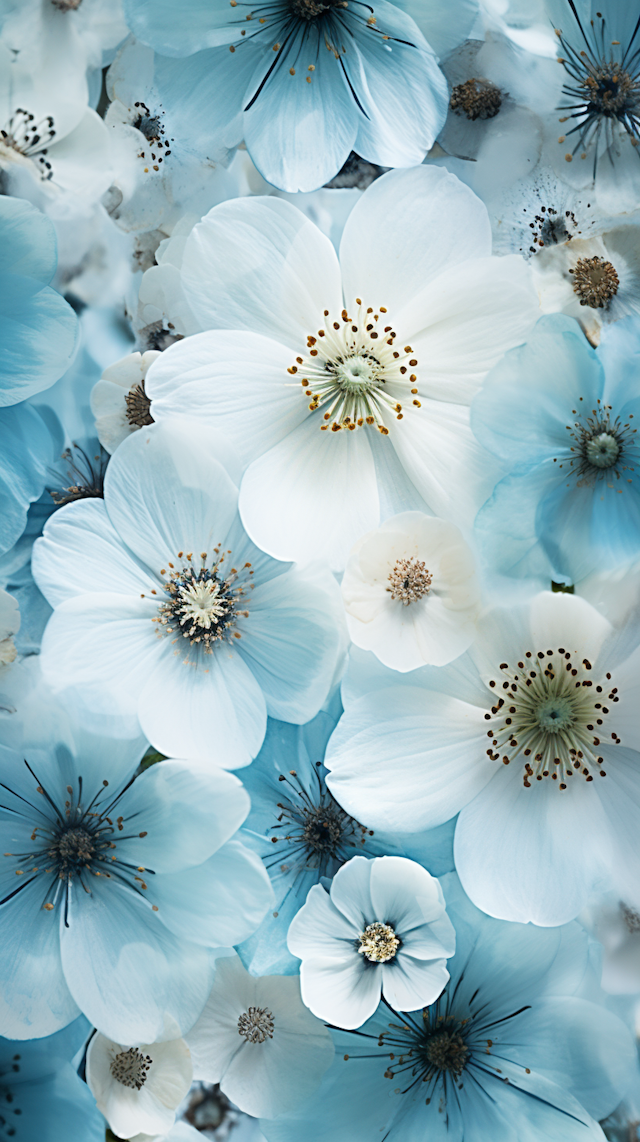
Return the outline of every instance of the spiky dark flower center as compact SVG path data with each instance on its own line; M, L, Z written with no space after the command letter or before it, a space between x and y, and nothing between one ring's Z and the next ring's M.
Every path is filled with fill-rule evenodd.
M569 77L562 90L566 100L557 108L565 113L559 122L576 122L559 140L560 145L570 139L574 146L564 157L570 162L578 153L581 159L586 159L589 146L595 146L593 173L595 178L599 146L613 147L614 139L612 128L616 123L628 134L634 147L640 142L640 56L637 47L640 17L627 44L612 38L604 15L598 11L587 26L582 23L573 0L567 0L577 26L575 33L565 35L561 30L556 30L562 53L558 58Z
M499 88L488 80L481 78L470 78L469 80L454 87L450 99L450 109L459 115L464 114L469 120L474 121L478 119L490 119L497 115L502 105L502 94Z
M279 865L281 872L301 872L306 869L316 869L319 875L333 875L339 866L364 847L367 836L372 836L373 832L364 827L347 813L335 800L326 786L320 773L321 763L317 763L314 769L310 792L295 770L279 775L279 783L283 787L281 799L277 803L278 814L276 824L271 827L271 842L277 849L277 855L266 864L269 868Z
M31 159L36 163L40 177L44 180L51 180L53 173L52 166L47 157L47 146L55 139L56 133L53 116L46 116L38 120L33 113L23 108L17 108L0 131L0 143L19 154Z
M289 0L289 6L293 15L305 20L314 20L319 16L333 8L341 7L346 9L347 5L346 0Z
M82 499L93 498L104 498L104 483L109 456L100 445L98 453L91 458L82 447L74 442L73 449L67 448L62 454L62 458L67 464L67 478L70 482L67 486L59 490L49 490L49 493L57 507Z
M575 483L578 487L594 485L603 480L612 487L614 481L621 482L623 492L625 482L623 478L626 472L626 480L630 483L639 457L636 440L637 430L631 423L634 414L628 414L627 420L612 416L612 408L598 400L595 407L588 413L579 408L571 411L579 418L566 427L571 443L568 457L557 457L554 462L558 464L558 470L578 478Z
M36 878L43 883L42 907L51 913L58 904L64 904L64 916L67 927L70 902L85 893L91 895L93 878L103 878L106 882L121 883L140 895L147 891L147 884L142 874L153 876L153 871L138 863L132 863L128 845L125 855L118 852L119 843L146 838L147 831L141 831L137 821L135 831L131 831L125 816L118 814L117 806L125 790L114 796L109 790L109 781L103 779L93 796L86 796L82 777L78 777L75 785L66 785L63 793L43 787L30 763L24 762L34 782L33 802L20 794L21 814L31 813L33 824L29 842L22 851L7 852L3 856L13 863L17 886L0 900L0 906L6 904Z
M386 923L377 921L367 925L359 937L359 944L357 951L368 961L372 963L385 963L394 959L401 943L392 926Z
M469 1054L469 1050L462 1035L457 1031L444 1029L435 1033L427 1042L425 1050L425 1056L434 1067L441 1072L449 1072L459 1079L465 1067Z

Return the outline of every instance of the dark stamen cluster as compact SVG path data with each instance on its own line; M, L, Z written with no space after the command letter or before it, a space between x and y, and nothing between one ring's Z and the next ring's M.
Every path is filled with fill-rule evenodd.
M34 114L22 108L17 108L0 132L0 139L4 145L27 157L32 158L38 165L41 178L50 181L53 173L52 166L46 157L48 144L52 142L56 135L53 116L46 116L37 122Z
M572 151L565 156L569 162L579 152L584 159L589 146L595 146L593 173L595 177L597 167L598 149L600 144L611 148L614 143L613 127L617 124L627 132L634 147L640 142L640 46L638 40L640 17L627 45L611 39L604 16L599 12L587 27L580 20L574 0L567 0L577 24L580 39L577 47L559 30L555 30L564 54L558 57L570 79L563 87L563 92L568 101L557 108L567 113L559 122L577 121L559 141L575 135L577 140Z
M20 879L17 887L0 900L0 906L39 878L44 886L42 908L51 913L59 903L63 903L66 926L71 895L81 889L90 896L92 878L99 877L124 884L139 894L147 890L147 885L139 873L154 875L153 871L119 858L116 843L146 836L146 831L129 833L123 816L116 816L114 811L127 786L114 797L108 791L109 781L103 780L96 794L90 800L85 799L82 776L77 778L77 788L67 784L63 799L58 799L43 786L29 763L24 762L35 783L34 803L21 797L22 813L31 811L35 822L30 837L31 845L26 851L3 854L15 862L15 876Z
M573 277L573 290L580 298L580 305L595 308L606 308L611 300L617 293L619 285L619 277L611 262L595 255L591 258L579 258L574 268L568 270Z
M148 150L143 148L138 157L149 164L145 169L145 173L149 173L149 170L159 171L161 165L171 154L171 146L175 140L167 138L163 121L164 111L153 114L144 102L138 101L133 105L137 113L132 125L142 134L149 145Z
M291 793L276 804L279 811L276 824L272 828L271 842L278 845L277 856L267 867L279 864L282 872L315 869L320 876L332 876L338 867L363 848L366 837L374 834L350 816L335 800L326 786L320 773L321 763L317 763L314 769L314 788L309 792L294 769L287 775L281 774L278 779Z
M620 481L625 473L634 473L637 458L636 428L629 424L634 414L630 414L625 422L618 417L612 418L612 409L599 400L589 414L577 409L571 411L580 418L571 425L567 425L566 429L574 443L570 447L571 456L558 464L559 469L568 468L567 474L577 477L577 487L586 486L605 479L609 487L613 481ZM626 481L631 483L631 476L627 476Z
M58 491L49 489L49 493L56 506L60 506L86 498L104 498L104 482L109 456L101 445L99 453L90 459L86 452L75 442L72 449L65 449L61 456L67 463L67 477L70 483L67 487Z
M450 99L450 109L459 115L464 114L470 121L491 119L497 115L502 105L502 95L500 89L488 80L481 78L470 78L469 80L454 87Z
M381 1066L388 1060L383 1078L403 1083L394 1089L395 1094L404 1095L421 1086L428 1106L436 1094L446 1102L449 1093L455 1094L455 1087L462 1088L465 1072L473 1080L488 1072L501 1075L501 1069L492 1062L494 1027L508 1028L509 1021L528 1008L524 1007L494 1019L484 1002L476 1005L479 989L472 996L466 1011L460 1012L455 990L446 989L435 1003L421 1011L398 1013L382 998L392 1017L386 1030L377 1035L361 1030L352 1032L358 1039L357 1051L363 1048L362 1053L344 1054L344 1060L356 1062L360 1058L380 1058Z
M291 12L298 17L307 20L313 20L332 8L340 7L347 8L346 0L289 0Z
M154 419L150 413L151 401L146 393L144 379L140 383L133 386L125 396L127 421L131 426L143 427L154 423Z
M140 1090L145 1083L153 1061L149 1055L143 1055L138 1048L133 1047L118 1054L112 1061L110 1067L112 1076L121 1084L132 1089Z

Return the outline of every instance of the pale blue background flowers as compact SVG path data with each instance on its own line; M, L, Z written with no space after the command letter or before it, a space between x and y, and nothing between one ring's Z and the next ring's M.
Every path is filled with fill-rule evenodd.
M287 191L310 191L327 182L341 168L352 150L371 162L385 166L410 166L421 162L437 136L447 113L447 86L434 54L439 48L428 41L429 23L447 51L455 45L450 40L463 37L477 5L471 0L448 4L446 20L435 3L419 5L435 11L418 26L404 6L378 0L373 5L356 0L348 5L329 0L264 0L260 5L230 4L228 0L188 0L180 6L154 0L128 0L124 10L135 36L166 56L190 56L183 70L183 84L174 88L174 101L186 82L195 111L204 102L209 116L208 147L237 145L243 137L256 167L268 181ZM413 16L419 6L411 4Z
M54 227L50 220L25 201L4 196L0 200L0 335L2 342L2 356L0 360L0 406L15 404L53 384L69 366L75 349L77 334L77 318L68 303L49 286L57 267L57 253Z
M591 349L576 321L560 314L541 317L527 345L511 350L491 372L472 404L471 425L478 440L510 468L478 515L475 527L488 564L506 575L576 582L597 568L610 568L638 556L640 549L640 443L636 434L640 425L640 323L629 317L606 329L599 350Z

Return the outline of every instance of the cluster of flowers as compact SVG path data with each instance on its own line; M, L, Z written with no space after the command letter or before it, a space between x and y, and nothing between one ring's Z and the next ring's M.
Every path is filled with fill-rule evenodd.
M640 6L636 0L53 0L0 0L0 926L0 1141L314 1142L628 1142L639 1137L640 826Z

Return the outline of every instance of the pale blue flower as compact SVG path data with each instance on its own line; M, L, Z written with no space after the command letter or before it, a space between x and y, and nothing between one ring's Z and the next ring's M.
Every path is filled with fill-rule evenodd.
M82 1046L90 1030L87 1020L80 1016L65 1029L50 1036L25 1042L0 1038L0 1136L4 1142L68 1142L72 1139L80 1139L84 1142L104 1142L105 1123L87 1086L81 1080L71 1064L72 1057Z
M476 527L488 564L504 573L519 577L539 575L542 579L578 581L593 570L616 566L640 554L640 444L637 425L640 421L640 323L631 317L606 328L599 351L592 350L575 320L558 314L542 317L525 346L509 351L489 375L472 403L471 424L476 437L510 469L477 516Z
M54 460L54 442L48 428L40 414L30 404L22 404L16 407L0 408L0 556L10 551L20 538L26 528L29 506L41 497Z
M440 999L420 1012L398 1014L385 1003L358 1032L334 1031L335 1060L317 1092L300 1110L275 1121L260 1121L268 1142L329 1142L338 1137L352 1142L371 1142L372 1137L397 1142L536 1142L543 1138L565 1142L605 1142L598 1121L616 1107L633 1081L636 1063L633 1039L622 1021L603 1007L576 996L587 970L587 938L577 923L553 930L491 920L469 904L453 875L442 880L447 909L456 930L456 954L447 964L452 977Z
M0 814L1 860L0 912L4 949L0 974L0 1016L2 1027L19 1039L45 1035L68 1024L81 1011L108 1037L127 1043L179 1037L196 1019L208 995L214 972L215 948L244 939L261 922L271 897L267 876L257 858L232 838L248 811L248 798L235 776L182 761L164 760L135 777L137 765L147 744L141 739L121 740L94 735L75 726L71 736L59 735L57 724L48 728L53 740L67 739L53 748L27 746L21 754L2 747L3 793ZM40 728L41 740L47 737L47 724ZM33 741L34 728L24 730Z
M71 307L49 285L56 271L57 259L55 232L51 221L28 203L19 199L0 196L0 334L2 341L2 356L0 362L0 406L13 405L53 384L69 366L75 349L77 334L77 319Z
M167 104L181 100L186 85L197 118L207 108L207 122L201 146L210 149L235 146L244 138L255 165L267 180L287 191L312 190L332 179L354 149L364 159L385 166L418 165L432 146L447 113L447 87L432 46L403 5L377 0L372 5L359 0L266 0L258 5L217 0L189 0L179 8L152 0L129 0L124 7L135 37L167 56L189 56L165 90ZM422 22L447 49L463 37L475 11L475 0L461 0L443 16L432 3L432 18Z

